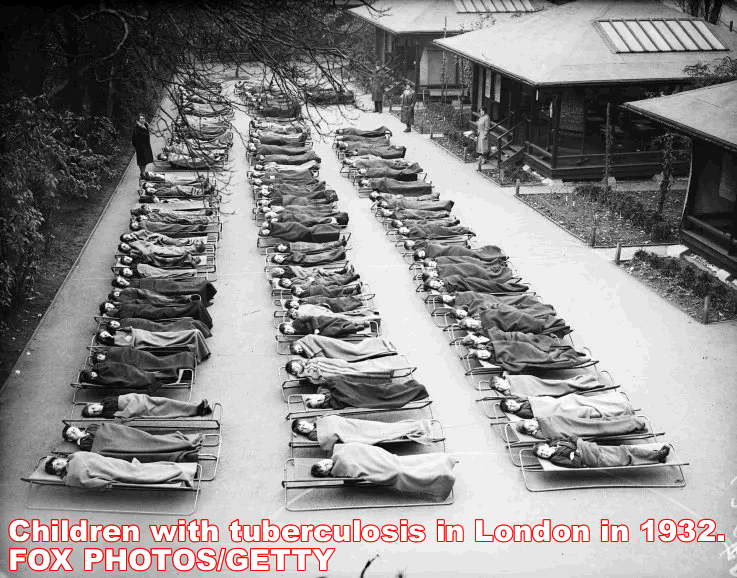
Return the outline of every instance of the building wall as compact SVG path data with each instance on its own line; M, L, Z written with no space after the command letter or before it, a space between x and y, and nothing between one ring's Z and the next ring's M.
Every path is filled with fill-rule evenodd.
M436 50L429 47L423 51L420 63L420 84L423 85L439 86L443 84L442 76L443 60L444 51L440 50ZM446 62L446 77L448 86L453 86L458 83L457 64L457 60L455 56L445 52Z

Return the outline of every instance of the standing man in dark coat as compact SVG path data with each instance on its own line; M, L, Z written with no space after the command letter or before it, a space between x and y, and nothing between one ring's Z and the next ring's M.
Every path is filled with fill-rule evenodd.
M144 177L147 165L154 161L150 140L149 128L144 114L140 114L133 131L132 139L132 143L136 151L136 158L140 171L140 176Z
M405 89L401 96L401 122L405 124L406 128L404 132L411 132L411 127L414 121L414 111L416 100L416 95L410 83L407 81Z
M381 63L377 60L374 74L372 75L371 86L372 99L374 102L375 108L375 112L379 113L383 112L384 84L384 75L381 69Z

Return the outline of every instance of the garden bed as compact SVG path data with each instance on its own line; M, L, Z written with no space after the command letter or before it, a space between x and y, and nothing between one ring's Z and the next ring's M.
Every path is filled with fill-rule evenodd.
M518 178L521 185L528 186L543 185L542 180L538 177L530 172L523 171L521 166L513 166L505 168L502 174L499 168L495 167L485 168L480 172L485 176L493 181L497 184L504 187L515 185Z
M442 148L463 162L475 162L472 154L465 155L465 161L464 158L464 146L457 142L445 137L433 137L432 140L435 144Z
M659 191L646 191L629 193L617 193L635 213L628 218L626 209L624 214L587 195L575 193L524 194L519 197L527 204L586 243L590 243L594 219L596 213L596 238L595 247L611 247L621 242L623 246L633 246L653 244L674 244L678 242L678 230L686 191L671 191L666 199L661 221L656 235L636 220L640 216L652 213L657 206Z
M626 272L636 278L695 319L702 321L704 299L707 294L711 295L709 322L732 320L737 319L737 291L729 287L711 275L680 259L669 257L661 257L645 251L638 251L632 260L620 264Z

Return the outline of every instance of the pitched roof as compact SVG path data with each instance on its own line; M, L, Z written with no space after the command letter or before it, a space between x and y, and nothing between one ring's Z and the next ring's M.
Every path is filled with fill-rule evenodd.
M456 34L466 30L474 29L480 18L488 13L459 11L458 4L453 0L376 0L370 7L362 6L348 11L354 15L394 34L442 34L447 21L447 33ZM525 4L530 4L537 9L552 5L545 0L526 0ZM496 18L502 19L511 15L507 12L491 14ZM504 5L498 1L486 6Z
M623 107L690 135L715 143L737 152L737 81L691 90L671 95L626 103Z
M533 85L542 86L573 84L594 84L675 81L689 78L683 71L686 66L700 62L709 62L728 55L733 57L737 49L737 36L718 26L705 24L729 51L637 52L617 52L605 38L597 21L615 19L687 19L683 13L652 0L579 0L572 3L507 20L500 20L490 27L452 37L435 40L435 44L461 56Z

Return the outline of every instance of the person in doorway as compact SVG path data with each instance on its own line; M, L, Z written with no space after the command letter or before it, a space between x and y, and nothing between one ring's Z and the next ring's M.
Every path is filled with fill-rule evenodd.
M136 151L136 161L140 171L140 177L144 178L147 165L154 162L150 140L149 127L144 114L140 113L132 134L132 143Z
M410 82L407 82L401 97L401 122L405 124L406 128L404 132L411 132L411 127L414 121L414 109L416 101L416 95L412 87Z

